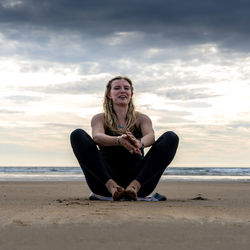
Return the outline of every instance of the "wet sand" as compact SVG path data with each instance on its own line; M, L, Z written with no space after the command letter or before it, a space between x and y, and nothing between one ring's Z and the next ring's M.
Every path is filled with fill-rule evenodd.
M155 191L167 196L168 200L161 202L143 202L125 201L121 202L97 201L89 201L88 197L90 192L86 184L81 182L0 182L0 249L8 250L23 249L101 249L172 249L228 249L238 249L242 250L249 249L250 241L250 183L224 182L172 182L161 182Z

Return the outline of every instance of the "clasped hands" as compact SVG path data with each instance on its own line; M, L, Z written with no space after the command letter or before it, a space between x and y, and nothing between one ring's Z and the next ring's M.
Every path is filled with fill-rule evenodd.
M130 131L126 131L126 133L119 136L119 141L122 146L127 149L130 153L134 153L138 154L142 156L141 150L140 150L142 147L142 143L134 137L134 136Z

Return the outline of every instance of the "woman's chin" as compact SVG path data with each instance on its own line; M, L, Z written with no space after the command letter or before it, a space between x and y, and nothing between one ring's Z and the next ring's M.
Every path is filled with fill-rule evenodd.
M128 105L128 101L120 101L113 104L115 104L121 106L127 106Z

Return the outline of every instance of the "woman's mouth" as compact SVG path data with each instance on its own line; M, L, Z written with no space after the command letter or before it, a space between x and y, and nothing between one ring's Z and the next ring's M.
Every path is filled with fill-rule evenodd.
M119 98L122 99L126 99L128 97L125 95L120 95Z

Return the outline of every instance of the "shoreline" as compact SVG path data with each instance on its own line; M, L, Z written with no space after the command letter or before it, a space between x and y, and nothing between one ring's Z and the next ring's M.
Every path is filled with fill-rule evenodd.
M220 183L221 182L229 182L250 183L250 176L228 176L202 175L198 176L194 175L166 175L162 176L159 183L163 182L216 182ZM49 176L37 175L30 175L29 177L20 175L13 176L9 175L9 176L5 175L1 176L0 174L0 183L13 182L13 183L17 182L41 182L39 183L48 182L85 182L85 178L86 177L77 175L73 176L55 176L47 175Z
M175 181L201 181L205 182L209 181L222 182L220 181L239 182L250 182L250 167L243 168L229 167L225 168L215 167L168 167L165 171L161 178L161 181L168 181L166 182ZM38 167L0 167L0 182L9 181L23 181L21 182L30 181L70 181L83 181L85 180L84 176L80 167Z
M90 191L85 182L76 181L72 182L50 182L0 182L1 191L0 196L0 242L3 249L56 249L109 249L113 247L121 249L150 249L154 248L161 249L204 249L249 249L250 241L249 237L250 233L250 182L200 182L180 181L160 182L155 191L167 196L168 200L158 202L140 201L136 202L130 201L115 202L111 201L88 201Z

